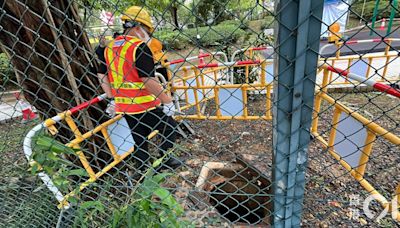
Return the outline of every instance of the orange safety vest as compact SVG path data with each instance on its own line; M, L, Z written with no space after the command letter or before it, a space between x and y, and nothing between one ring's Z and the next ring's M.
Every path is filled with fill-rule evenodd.
M142 113L149 110L154 109L162 102L148 91L146 89L143 82L139 76L135 64L135 55L137 48L142 42L140 39L130 36L120 36L109 43L105 51L105 57L108 68L108 76L115 102L115 109L116 113L135 114Z

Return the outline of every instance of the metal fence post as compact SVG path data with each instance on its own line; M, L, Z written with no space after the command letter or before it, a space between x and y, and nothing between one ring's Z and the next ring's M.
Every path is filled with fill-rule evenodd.
M288 0L280 1L276 6L276 10L278 25L275 30L276 38L277 61L275 61L275 75L279 75L274 85L274 94L273 145L274 149L273 170L274 212L273 222L275 227L299 227L300 225L305 183L305 173L307 157L308 144L310 140L310 130L318 56L319 42L323 4L323 0L310 1L306 0Z

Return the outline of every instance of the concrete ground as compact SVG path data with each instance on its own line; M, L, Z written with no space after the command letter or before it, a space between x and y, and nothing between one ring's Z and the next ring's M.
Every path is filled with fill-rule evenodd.
M15 118L21 116L22 116L22 114L21 110L16 103L16 101L11 101L5 102L1 101L0 104L0 123L5 121L9 119Z

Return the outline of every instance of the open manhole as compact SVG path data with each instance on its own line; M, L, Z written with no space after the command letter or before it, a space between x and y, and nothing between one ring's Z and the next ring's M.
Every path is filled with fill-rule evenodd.
M233 223L243 225L256 225L265 226L270 224L270 218L272 206L270 195L270 181L258 172L255 168L242 164L227 165L227 163L215 162L208 162L203 167L196 185L198 189L200 189L206 192L205 197L209 204L213 206L223 217Z

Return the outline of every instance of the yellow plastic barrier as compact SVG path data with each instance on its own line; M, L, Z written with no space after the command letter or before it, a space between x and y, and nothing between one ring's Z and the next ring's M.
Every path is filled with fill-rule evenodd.
M400 146L400 138L372 121L369 120L358 113L353 111L327 94L330 74L326 65L321 67L323 70L323 82L321 88L316 93L314 108L313 119L311 130L312 135L322 143L327 148L329 152L361 185L369 194L374 195L376 199L385 209L389 209L389 211L398 210L398 208L391 208L392 206L391 202L375 189L372 184L367 181L364 177L369 157L372 152L373 145L377 137L381 137L396 146ZM364 132L358 131L357 133L362 136L359 143L362 145L356 145L360 149L356 152L343 156L343 153L347 153L351 149L347 147L347 151L337 151L337 146L345 140L335 142L338 132L344 134L346 126L339 126L344 119L349 119L353 124L361 126ZM333 108L332 126L327 142L318 132L318 119L321 109L321 104L323 101L329 103ZM395 190L395 200L400 201L400 183ZM397 220L400 221L400 214L397 215ZM356 155L357 160L354 162L354 156ZM358 142L353 142L351 143L355 144Z

